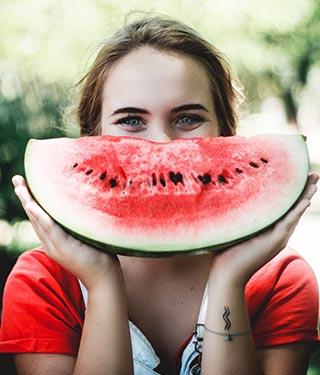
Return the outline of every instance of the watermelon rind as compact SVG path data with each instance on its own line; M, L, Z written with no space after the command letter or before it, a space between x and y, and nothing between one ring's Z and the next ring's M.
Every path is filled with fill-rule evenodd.
M291 160L282 160L285 171L287 165L291 164L290 181L285 181L285 175L282 179L285 188L277 190L276 181L268 201L260 210L254 199L245 206L248 213L256 212L255 216L247 226L242 212L244 208L235 209L229 224L227 223L219 235L215 234L216 227L212 224L204 222L200 225L196 224L192 227L189 223L179 223L175 226L162 224L159 229L143 231L139 228L121 229L109 219L110 228L99 227L99 215L93 220L94 216L84 210L76 212L68 209L68 205L75 208L79 204L75 196L75 205L69 200L64 201L61 191L55 191L55 182L50 180L50 168L53 158L61 155L62 150L68 150L67 155L76 140L65 138L42 140L30 140L27 146L25 154L25 170L27 183L34 198L45 211L62 227L76 238L100 250L121 255L148 257L165 257L183 254L200 254L221 251L267 230L286 214L295 203L301 194L306 183L309 171L309 158L305 138L301 135L281 135L267 134L250 137L252 141L262 145L267 144L275 144L278 149L284 148ZM116 142L128 142L133 144L138 142L156 143L129 137L105 137L109 141L117 138ZM207 140L188 140L189 144L197 143L214 141L215 139ZM84 137L94 145L95 140L102 137ZM48 171L44 173L43 164L48 161ZM184 141L174 141L179 148ZM228 137L231 143L234 139L245 137ZM280 198L276 196L275 192L279 192ZM63 184L68 187L68 180Z

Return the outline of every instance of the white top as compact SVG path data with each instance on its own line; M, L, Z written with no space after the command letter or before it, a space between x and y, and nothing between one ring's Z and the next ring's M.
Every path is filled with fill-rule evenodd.
M151 344L139 328L129 321L132 348L134 365L134 375L158 375L160 374L153 370L158 367L160 363L160 360ZM207 293L207 288L206 286L204 293L198 319L196 332L191 339L183 351L181 361L181 366L180 375L195 375L200 374L200 368L196 365L192 367L191 365L194 360L199 354L196 350L196 346L201 353L202 349L203 327L205 320L208 300ZM88 294L86 289L79 279L80 286L85 305L87 308Z

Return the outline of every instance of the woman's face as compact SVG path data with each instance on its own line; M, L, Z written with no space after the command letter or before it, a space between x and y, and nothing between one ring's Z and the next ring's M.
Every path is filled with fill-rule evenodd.
M219 130L217 118L211 93L209 80L205 68L193 58L181 54L159 51L150 47L142 47L121 58L109 71L104 88L102 106L101 131L103 135L132 136L160 142L181 138L204 137L208 136L215 137L219 135Z

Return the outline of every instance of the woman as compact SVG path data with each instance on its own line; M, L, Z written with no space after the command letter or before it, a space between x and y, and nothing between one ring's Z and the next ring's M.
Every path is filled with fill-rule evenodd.
M19 374L133 374L209 374L304 374L307 368L309 357L317 345L318 291L314 276L305 261L292 250L284 247L315 192L318 178L314 173L309 178L304 192L294 208L270 230L221 253L158 259L116 257L100 252L70 237L45 214L32 198L22 177L14 176L15 190L44 247L23 254L9 277L5 292L0 351L15 353L15 364ZM103 46L92 68L83 80L83 88L78 112L82 135L108 134L141 137L161 142L179 138L234 135L237 122L236 108L238 96L226 64L216 50L192 30L178 21L153 16L134 22L122 29ZM230 328L226 337L225 324Z

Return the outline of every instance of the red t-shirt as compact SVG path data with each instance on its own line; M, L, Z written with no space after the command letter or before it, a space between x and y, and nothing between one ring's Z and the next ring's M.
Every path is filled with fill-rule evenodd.
M8 278L4 292L2 319L0 335L0 353L21 353L25 352L77 354L82 330L85 312L85 306L78 280L52 260L40 249L35 249L21 255ZM309 266L302 257L292 250L286 249L277 256L254 275L247 285L246 292L249 313L255 342L257 348L301 341L318 341L318 308L319 304L317 283L314 275Z

